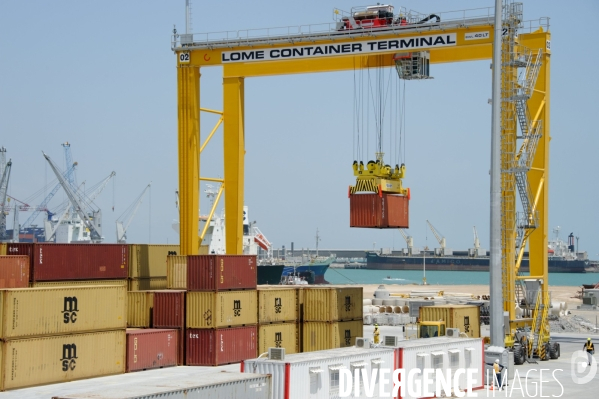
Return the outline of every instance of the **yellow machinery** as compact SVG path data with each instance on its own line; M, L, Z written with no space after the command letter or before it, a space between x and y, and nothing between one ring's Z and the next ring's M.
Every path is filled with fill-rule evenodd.
M446 326L445 321L422 321L417 323L417 338L427 338L441 336L446 336Z
M172 49L177 54L180 224L181 255L198 254L201 241L198 235L199 181L203 179L222 183L219 198L224 189L226 221L226 248L228 254L240 254L242 250L242 221L244 198L244 155L245 151L244 108L244 81L248 78L306 73L349 71L366 68L399 67L398 62L407 58L402 54L418 51L426 54L426 67L441 63L491 60L494 32L493 8L437 15L437 19L422 23L422 14L404 13L400 25L373 28L341 29L339 24L293 27L260 37L254 37L248 30L218 35L173 34ZM550 38L547 18L523 23L518 8L521 4L508 2L508 6L515 6L504 19L502 78L502 203L503 293L504 309L509 315L509 327L506 332L506 346L514 346L517 327L535 327L530 336L539 350L548 340L547 318L542 316L547 307L548 271L547 247L549 146ZM224 179L203 178L199 167L201 152L221 123L224 124ZM203 109L199 103L201 68L223 66L223 111ZM540 307L529 318L516 318L516 299L522 279L537 279L541 281ZM217 125L202 143L200 139L200 112L212 112L221 116ZM527 243L529 248L530 277L521 275L519 267ZM517 191L523 204L522 215L516 213Z

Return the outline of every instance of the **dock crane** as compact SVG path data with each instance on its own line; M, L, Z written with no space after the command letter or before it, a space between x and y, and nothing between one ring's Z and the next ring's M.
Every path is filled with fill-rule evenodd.
M61 173L58 168L48 155L42 152L45 158L58 179L61 185L65 191L71 203L74 207L77 213L90 233L91 241L95 243L100 243L103 239L100 232L101 227L100 222L97 226L94 221L101 220L101 210L93 211L91 216L85 213L85 208L82 202L82 198L72 189ZM110 177L114 176L114 171L113 173Z
M119 217L116 222L117 243L126 243L126 232L129 226L137 212L147 191L151 188L151 182L145 188L140 195Z
M6 217L8 213L7 198L7 194L8 186L12 164L11 160L9 159L0 178L0 241L7 241L9 237L7 236L6 225Z
M440 247L435 249L435 255L437 256L441 256L452 255L452 253L451 249L446 248L446 241L444 236L427 220L426 222L434 235L436 239L439 243Z
M23 224L23 227L29 227L37 217L42 211L48 211L47 206L50 201L61 187L59 182L52 190L44 199L41 204L37 206L33 213L29 216ZM77 165L75 161L63 175L66 181L70 181Z
M472 257L485 256L486 254L486 250L481 248L479 239L476 228L477 227L473 226L474 240L474 248L470 248L468 252L469 256Z
M433 14L440 17L423 29L421 24L393 26L397 18L385 23L378 15L378 26L338 30L347 25L323 24L288 27L290 34L278 35L266 28L264 36L253 36L245 29L224 38L220 35L194 34L188 29L184 35L173 31L171 48L177 55L179 165L186 165L179 169L181 255L191 255L199 253L198 237L199 181L217 181L225 185L226 249L228 254L242 254L245 154L247 109L245 105L245 81L255 77L291 75L305 73L351 71L384 67L403 68L402 53L427 52L423 66L455 62L493 60L493 72L490 254L491 344L516 349L517 331L529 329L533 332L535 352L542 360L559 353L559 343L551 342L547 311L549 307L547 238L548 226L550 123L550 87L551 35L548 18L543 17L525 21L522 2L496 0L494 8L434 14L424 13L418 22ZM200 158L207 141L201 144L199 123L201 112L220 114L217 127L223 124L223 154L224 176L218 179L200 175ZM202 108L199 103L201 70L217 66L222 69L223 110ZM539 282L529 293L538 299L530 317L523 318L518 315L515 302L517 281L524 279ZM527 245L529 249L529 272L521 276L520 268ZM517 212L519 195L523 212ZM515 361L523 352L514 350ZM528 352L534 347L529 339Z
M400 233L406 242L408 254L411 255L413 254L413 237L409 235L408 236L404 229L399 229Z

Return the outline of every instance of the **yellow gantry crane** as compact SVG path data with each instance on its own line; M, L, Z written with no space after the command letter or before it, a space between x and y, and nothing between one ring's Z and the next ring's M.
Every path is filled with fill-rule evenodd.
M419 53L419 62L427 68L443 63L488 60L492 59L494 32L494 11L492 7L458 12L426 14L406 10L384 15L385 23L370 24L357 14L336 13L340 19L335 23L262 30L264 35L257 37L250 31L238 31L215 34L173 34L172 48L177 57L178 107L178 136L181 254L198 254L200 244L198 233L199 180L221 183L219 199L224 190L226 221L226 250L228 254L242 254L242 221L244 198L245 111L244 106L245 79L292 74L346 71L369 68L394 67L408 75L412 54ZM502 257L504 310L509 314L510 325L506 330L506 346L515 345L517 328L532 328L533 320L542 327L528 336L544 346L548 340L547 319L537 317L547 305L547 246L549 150L550 38L548 18L525 22L522 18L522 4L506 0L504 4L502 51L501 177L502 191ZM223 111L201 108L200 100L201 69L221 65L223 72ZM202 177L199 164L202 151L221 123L223 128L224 179ZM530 318L516 318L516 288L522 280L540 281L539 301L541 309ZM202 111L220 115L217 125L201 142L200 137L200 117ZM375 170L372 174L382 180L392 176L398 192L405 189L399 186L404 169ZM519 270L526 245L529 249L530 275L524 276ZM354 173L359 180L361 165L354 165Z

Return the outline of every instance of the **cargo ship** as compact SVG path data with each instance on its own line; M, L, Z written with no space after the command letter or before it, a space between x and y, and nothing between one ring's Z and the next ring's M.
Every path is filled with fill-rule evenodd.
M489 271L490 258L489 252L478 248L474 248L467 251L452 251L445 248L438 248L433 251L427 250L421 252L411 249L403 251L400 255L391 254L387 255L372 251L366 252L367 269L398 270L422 270L424 266L428 270L475 271ZM585 273L590 270L591 266L586 252L574 252L574 235L570 233L568 245L557 237L549 242L548 249L548 272L553 273ZM528 252L525 252L521 265L521 272L529 273L529 265Z
M307 259L302 259L297 261L291 260L283 261L284 268L281 275L286 276L296 274L307 279L310 284L329 284L324 277L326 272L332 263L335 261L336 257L333 255L328 257L315 257Z
M457 256L435 256L433 251L427 251L426 256L422 255L383 255L376 252L366 252L367 265L365 269L392 270L422 270L425 264L426 270L477 271L489 271L489 256L479 257ZM548 266L550 273L586 273L589 264L589 260L568 260L561 258L553 257L549 257ZM523 259L521 266L522 272L529 272L529 263L528 259Z

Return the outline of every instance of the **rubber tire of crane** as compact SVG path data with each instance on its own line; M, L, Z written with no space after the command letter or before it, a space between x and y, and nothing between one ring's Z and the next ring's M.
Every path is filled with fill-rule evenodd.
M558 358L557 351L557 344L555 343L551 343L549 346L549 355L550 359L556 359Z
M516 365L520 365L524 364L524 348L521 346L515 346L514 349L514 364Z
M550 351L551 345L549 343L545 343L547 344L544 344L545 350L545 357L539 360L546 361L550 359Z
M551 342L549 354L551 359L558 359L559 357L559 344L555 342L553 342L552 344Z

